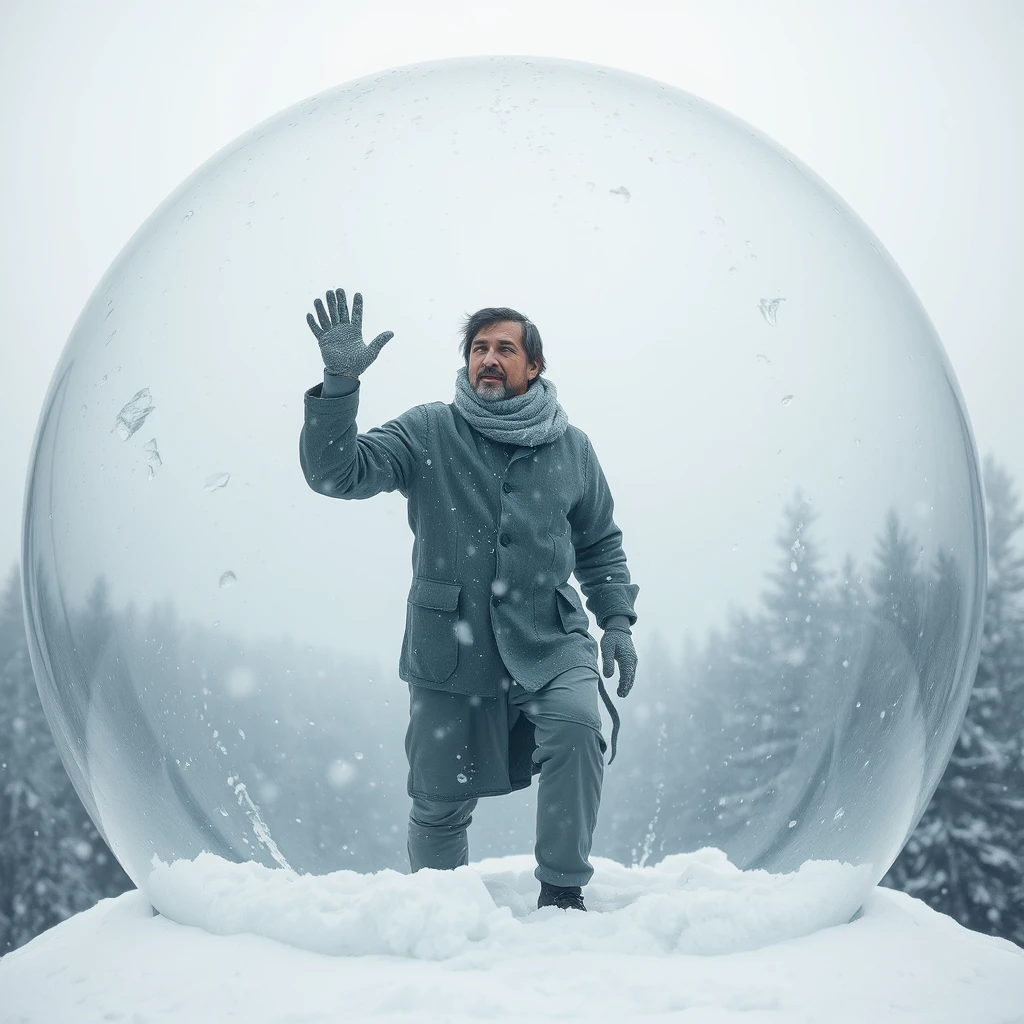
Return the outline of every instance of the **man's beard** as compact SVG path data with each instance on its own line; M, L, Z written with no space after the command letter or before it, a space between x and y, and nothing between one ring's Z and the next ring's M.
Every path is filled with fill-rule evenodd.
M486 387L482 380L478 379L477 387L473 390L483 399L489 401L496 401L508 397L508 388L507 381L500 381L500 387L496 387L492 385Z

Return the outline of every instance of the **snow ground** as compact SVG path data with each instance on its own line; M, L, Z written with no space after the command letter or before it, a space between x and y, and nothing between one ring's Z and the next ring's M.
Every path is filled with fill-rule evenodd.
M842 906L863 884L855 869L834 863L808 864L792 876L738 871L715 850L669 858L654 868L628 868L598 858L586 894L590 913L537 910L532 857L487 860L458 871L300 876L211 857L157 867L147 884L153 903L173 909L177 922L156 914L138 890L98 904L0 960L0 1023L109 1021L226 1022L414 1021L431 1024L489 1021L583 1021L764 1022L1024 1024L1024 952L1010 943L973 933L907 895L876 887L852 922L836 923Z

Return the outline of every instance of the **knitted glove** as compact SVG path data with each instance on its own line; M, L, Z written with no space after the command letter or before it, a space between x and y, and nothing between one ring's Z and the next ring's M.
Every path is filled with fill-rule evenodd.
M621 698L626 698L634 684L635 672L638 661L630 632L626 629L611 627L604 631L600 644L603 666L603 673L606 678L610 678L614 672L613 660L618 662L619 670L619 683L616 694Z
M394 335L391 331L382 332L367 345L363 344L361 331L363 304L361 293L356 292L353 298L352 313L350 321L345 290L339 288L326 293L327 311L319 298L315 300L314 306L319 320L319 326L311 313L307 315L307 323L318 340L325 367L330 373L357 378L376 358L383 347Z

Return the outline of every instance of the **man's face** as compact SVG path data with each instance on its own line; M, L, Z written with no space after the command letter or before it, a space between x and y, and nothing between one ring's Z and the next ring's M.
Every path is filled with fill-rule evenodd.
M486 399L498 399L522 395L538 373L539 364L535 362L527 363L525 351L522 342L522 324L511 321L503 321L478 331L471 345L468 372L470 383L476 393Z

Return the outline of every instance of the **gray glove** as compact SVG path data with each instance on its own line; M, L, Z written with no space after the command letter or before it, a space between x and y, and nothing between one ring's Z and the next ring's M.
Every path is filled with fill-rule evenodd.
M630 631L616 627L609 627L604 631L600 643L600 649L603 663L602 667L605 678L610 678L614 670L613 662L618 662L619 672L619 683L616 694L621 698L625 698L629 693L634 683L636 669L638 662Z
M351 321L349 315L345 291L341 288L326 292L327 310L319 298L313 303L319 320L319 326L311 313L307 315L307 322L318 341L325 368L329 373L357 378L377 357L382 348L395 335L389 331L382 332L367 345L363 343L361 330L363 303L361 294L357 292L353 298Z

